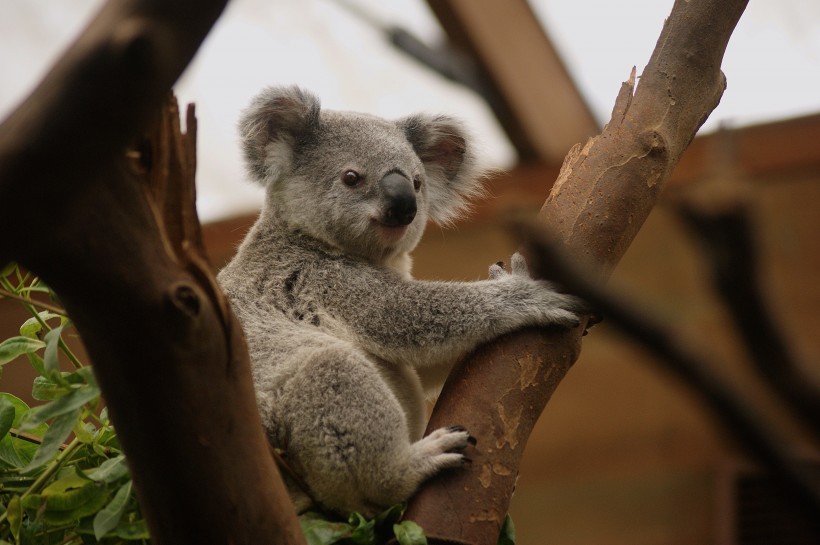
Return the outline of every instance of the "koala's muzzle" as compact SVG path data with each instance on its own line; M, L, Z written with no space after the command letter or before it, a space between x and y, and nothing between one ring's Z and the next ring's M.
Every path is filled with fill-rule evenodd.
M381 180L381 184L384 207L382 217L382 223L388 226L395 227L409 225L413 220L417 212L416 195L412 182L402 175L397 173L389 173Z

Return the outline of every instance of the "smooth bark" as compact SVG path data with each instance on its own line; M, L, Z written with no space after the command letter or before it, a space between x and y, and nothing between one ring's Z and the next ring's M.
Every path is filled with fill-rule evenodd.
M571 150L539 216L548 231L600 280L605 280L625 252L657 200L664 183L699 128L718 103L727 83L719 68L728 40L746 5L746 0L677 0L636 89L634 73L622 87L610 119L602 134ZM463 425L479 440L475 449L471 449L472 469L430 481L411 501L407 516L425 528L432 543L494 544L507 510L522 455L532 428L561 379L578 357L583 326L571 331L526 331L500 339L479 350L452 373L433 412L428 430L455 423Z

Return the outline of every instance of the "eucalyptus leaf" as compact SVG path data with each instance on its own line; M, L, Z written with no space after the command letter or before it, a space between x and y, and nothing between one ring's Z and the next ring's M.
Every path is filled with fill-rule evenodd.
M352 528L350 540L356 545L368 545L374 543L375 539L375 521L366 519L364 516L359 513L355 512L349 516L348 522Z
M307 513L299 517L299 520L302 531L308 545L331 545L351 536L352 529L350 525L344 522L334 522L326 520L316 513Z
M38 447L36 444L7 435L0 440L0 463L8 467L18 469L28 464ZM15 413L12 427L19 428L21 420L30 410L28 405L23 401L12 394L4 393L0 393L0 399L5 400L14 407ZM46 424L41 424L28 432L35 436L40 436L46 432L47 428Z
M511 516L507 514L503 523L498 540L497 545L515 545L515 528Z
M400 503L395 505L394 505L376 516L374 520L377 527L388 525L392 528L392 525L399 522L406 508L406 503Z
M125 512L131 495L132 481L129 481L120 487L111 502L109 503L95 515L93 524L95 539L100 540L117 527Z
M69 389L57 383L53 380L44 376L39 376L34 379L32 387L32 397L39 401L51 401L67 393Z
M125 477L128 476L129 472L124 455L119 455L105 461L98 467L92 470L86 471L86 475L91 479L95 481L107 484L116 482Z
M141 540L146 540L150 538L147 524L145 520L141 519L135 521L122 523L114 530L113 535L121 539L130 541Z
M99 486L91 485L89 491L87 500L73 509L67 510L53 510L49 508L47 502L45 511L43 514L43 521L49 525L54 526L68 525L77 522L86 517L93 515L106 505L108 499L108 495L105 489Z
M13 403L6 398L0 398L0 439L4 438L12 427L14 422L16 412Z
M59 371L59 361L58 357L60 336L64 327L61 325L54 328L45 335L44 365L46 373L53 373Z
M20 499L20 496L15 495L9 502L6 512L6 517L9 522L11 531L14 538L19 543L20 532L22 524L23 515L23 511Z
M21 470L23 473L27 473L51 461L57 453L62 445L64 440L69 436L80 414L80 409L78 408L71 412L65 413L56 418L43 437L43 440L36 452L30 463Z
M47 311L42 311L38 313L39 319L37 317L33 317L26 320L20 328L20 335L31 338L37 338L37 334L41 332L43 328L42 322L44 322L50 319L60 317L60 315Z
M90 385L84 385L71 391L65 395L46 404L34 408L30 410L20 424L20 429L26 431L35 427L50 419L72 412L86 404L98 399L100 395L99 387Z
M11 275L15 271L17 266L15 262L9 262L4 264L0 269L0 278L6 277Z
M405 520L393 526L393 528L396 539L400 545L427 545L427 540L422 528L414 522L409 520Z
M43 359L36 352L32 352L27 354L26 355L30 363L35 370L40 376L45 375L45 369Z
M4 340L0 345L0 365L3 365L22 355L32 353L46 346L45 343L39 340L21 336L17 336Z

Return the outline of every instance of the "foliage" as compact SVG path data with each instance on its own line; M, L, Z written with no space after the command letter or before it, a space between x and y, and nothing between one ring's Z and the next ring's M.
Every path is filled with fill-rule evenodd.
M300 515L300 523L308 545L372 545L386 543L394 536L398 545L427 545L427 540L422 528L412 521L401 519L405 508L405 504L398 504L369 520L354 512L346 521L329 519L322 513L310 512ZM507 515L502 526L497 545L515 545L515 531L512 519Z
M18 300L33 314L20 328L20 335L0 342L0 368L24 355L36 372L30 395L43 404L32 407L10 393L0 393L0 544L116 544L148 542L148 529L140 513L123 453L100 397L100 392L90 367L83 365L62 339L71 329L71 323L63 310L53 303L54 295L36 278L24 273L15 266L8 266L0 274L0 297ZM60 369L61 354L74 368L68 373Z

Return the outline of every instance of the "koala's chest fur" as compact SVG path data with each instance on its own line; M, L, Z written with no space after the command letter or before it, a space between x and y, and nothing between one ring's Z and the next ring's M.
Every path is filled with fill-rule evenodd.
M389 388L403 409L411 441L420 438L423 431L425 418L425 387L416 368L375 354L359 342L354 330L356 326L338 309L350 309L361 304L363 290L368 289L362 279L373 273L373 266L353 257L340 253L306 236L265 226L257 226L232 262L220 273L219 278L243 324L247 337L256 383L270 383L274 390L283 388L291 377L302 373L300 351L307 346L341 343L364 358ZM279 409L275 396L268 399L261 395L260 403L264 412L274 415ZM393 270L384 273L395 277L397 282L403 281L405 275ZM390 323L386 322L384 335L389 338ZM271 417L268 422L283 422L287 420ZM282 430L270 430L273 435L282 435Z

